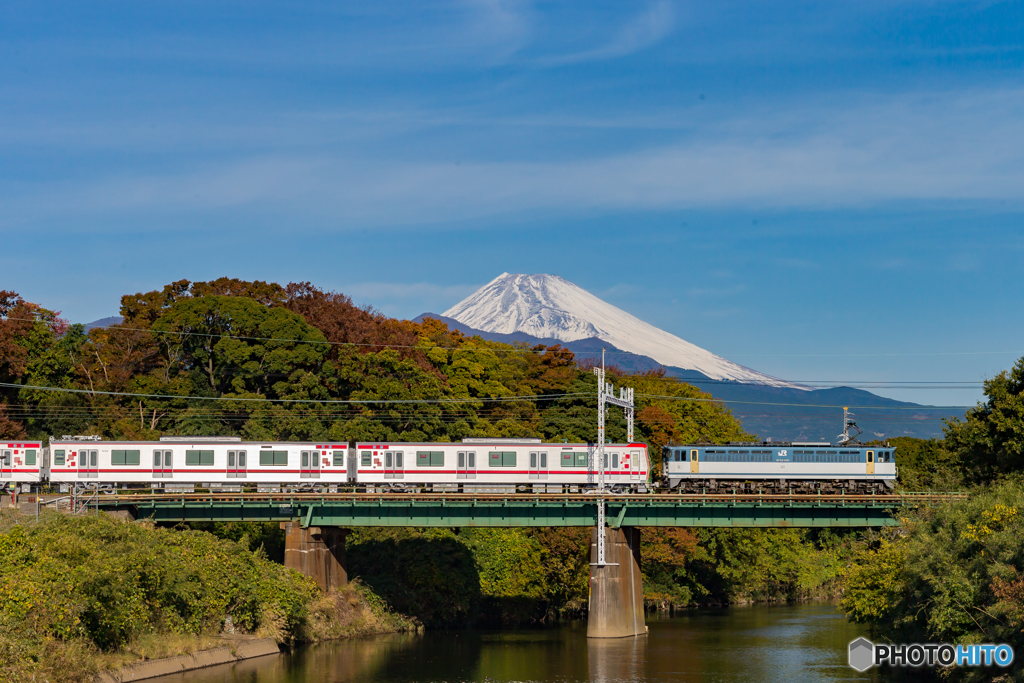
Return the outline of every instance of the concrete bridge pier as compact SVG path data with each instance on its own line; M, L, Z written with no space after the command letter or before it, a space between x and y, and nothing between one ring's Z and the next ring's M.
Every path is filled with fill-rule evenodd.
M348 581L345 566L345 540L350 530L334 527L312 527L302 528L298 521L281 522L281 527L285 532L284 566L295 570L315 580L322 590L326 592L347 585Z
M642 582L640 570L640 529L630 527L594 529L592 533L590 587L587 638L623 638L646 634ZM597 566L597 533L605 533L605 559L608 564Z

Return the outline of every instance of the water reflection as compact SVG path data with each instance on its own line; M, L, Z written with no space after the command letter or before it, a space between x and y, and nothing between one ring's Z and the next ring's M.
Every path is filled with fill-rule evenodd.
M556 628L508 632L455 631L397 635L339 641L304 649L290 655L264 658L156 679L157 683L363 683L534 681L544 683L646 681L681 683L723 683L757 681L782 683L880 680L875 673L859 674L846 666L846 646L863 631L850 623L830 604L740 607L665 619L649 619L650 634L644 638L587 640L585 623L564 624Z

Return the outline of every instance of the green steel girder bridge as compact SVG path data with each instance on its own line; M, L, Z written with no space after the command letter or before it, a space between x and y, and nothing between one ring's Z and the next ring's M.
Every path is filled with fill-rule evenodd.
M842 495L761 494L642 494L638 495L433 493L214 493L114 494L94 493L88 500L76 499L74 508L93 507L136 519L148 518L158 522L238 521L279 522L285 533L284 565L311 577L326 591L348 583L344 541L351 527L411 526L416 527L592 527L588 624L588 638L637 637L646 634L640 551L642 527L875 527L897 525L900 509L933 504L958 494Z
M166 494L98 495L87 506L166 523L212 521L297 522L301 528L400 526L423 527L594 527L598 519L598 497L592 494L535 494L345 493L325 494L303 493L170 493ZM958 494L844 495L716 494L652 494L603 496L610 528L675 526L696 527L879 527L899 524L894 514L900 508L931 504Z

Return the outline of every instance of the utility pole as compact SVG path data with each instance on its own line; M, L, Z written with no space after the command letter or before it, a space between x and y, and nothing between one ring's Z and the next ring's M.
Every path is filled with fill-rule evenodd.
M613 384L605 382L605 350L603 347L601 368L593 368L598 378L598 447L596 452L598 475L597 522L598 532L598 560L596 565L605 566L605 504L604 495L606 491L605 485L606 471L605 431L606 403L624 408L627 424L627 442L632 443L634 439L634 415L633 388L620 388L619 397L615 396Z

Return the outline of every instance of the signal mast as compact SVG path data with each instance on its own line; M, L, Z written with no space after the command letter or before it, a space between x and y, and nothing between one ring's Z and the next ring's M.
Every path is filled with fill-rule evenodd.
M848 411L848 407L843 407L844 413L843 424L844 422L843 432L838 437L838 445L841 446L851 443L860 443L855 439L863 432L852 418L853 413ZM850 430L851 428L856 430L856 433L851 435Z
M598 378L598 406L597 410L598 420L598 446L596 452L598 475L597 521L597 544L598 556L596 565L601 566L608 564L605 560L605 479L606 473L605 428L606 403L624 408L627 424L627 443L632 443L634 439L634 422L635 410L633 398L634 394L633 388L620 388L618 397L615 396L613 384L605 382L605 351L603 347L601 367L592 369Z

